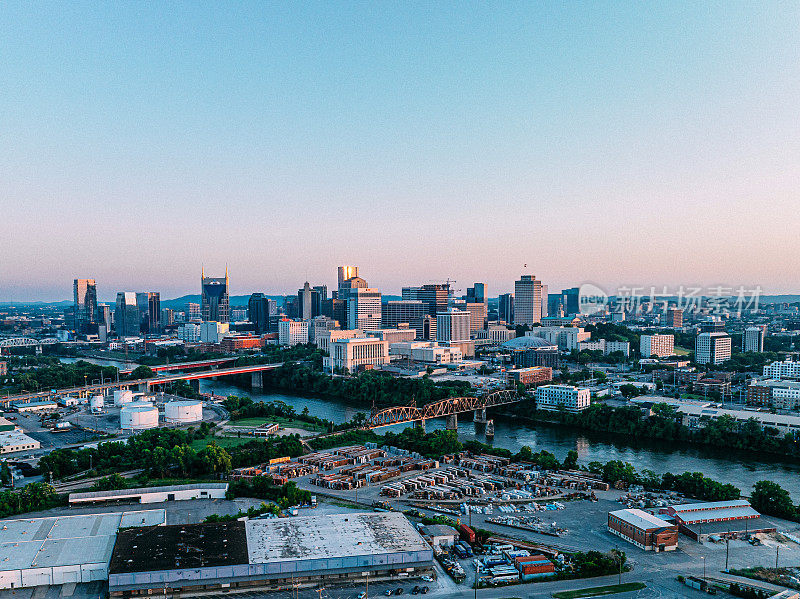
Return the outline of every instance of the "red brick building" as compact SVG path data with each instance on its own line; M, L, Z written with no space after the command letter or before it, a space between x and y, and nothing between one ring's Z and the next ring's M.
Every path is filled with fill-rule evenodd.
M647 551L663 552L677 549L678 526L640 509L623 509L608 513L608 531Z

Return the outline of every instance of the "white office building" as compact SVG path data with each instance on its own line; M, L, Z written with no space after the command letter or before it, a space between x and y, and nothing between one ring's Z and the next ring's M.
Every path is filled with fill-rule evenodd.
M541 410L556 411L563 409L568 412L578 412L583 410L590 405L591 391L587 388L581 388L569 385L555 384L551 385L545 385L537 387L535 395L536 408Z
M322 331L319 336L316 336L315 343L318 348L330 354L330 343L336 341L344 339L362 338L366 335L360 329L344 329L340 330L336 330Z
M674 355L674 335L668 334L656 334L652 335L641 335L640 340L640 353L642 358L649 358L654 355L658 357L668 357Z
M476 339L482 339L489 340L491 343L498 344L508 341L516 337L516 333L515 331L504 326L490 326L486 329L477 331L476 335Z
M698 335L696 342L695 361L699 364L712 364L717 365L723 363L731 358L731 338L727 333L721 332L705 332Z
M470 340L470 313L464 310L460 310L453 308L449 308L444 312L440 312L436 314L437 322L436 339L440 342L461 342Z
M515 282L514 305L514 325L531 325L541 322L542 314L542 283L532 275L522 275L520 279Z
M208 343L217 344L221 342L222 338L228 334L229 330L229 323L225 323L214 321L205 321L200 324L200 341L203 343Z
M762 353L764 350L764 340L766 332L766 325L762 325L760 326L756 326L748 327L744 330L742 340L742 350L745 352L755 352Z
M458 346L450 346L440 345L436 342L418 341L411 341L409 342L400 342L391 344L389 348L389 355L416 362L435 364L457 363L463 361L463 353Z
M588 341L591 337L591 333L579 327L553 326L548 326L544 327L536 327L524 334L527 336L544 338L552 344L557 345L560 350L565 351L577 350L579 342Z
M382 312L381 299L381 293L379 290L370 288L350 288L347 299L347 317L349 329L360 329L363 331L371 331L381 329L381 316Z
M201 328L200 324L194 323L187 323L179 326L177 332L178 339L179 339L185 342L200 342L200 336Z
M342 339L330 342L329 349L329 356L323 359L323 367L328 372L339 373L353 373L363 369L387 364L389 361L388 342L373 337L363 338Z
M627 341L606 341L605 345L604 354L607 355L618 351L622 353L626 358L630 356L630 343Z
M768 378L780 380L800 380L800 361L792 361L790 357L783 361L776 361L763 367L763 375Z
M291 346L295 345L308 343L309 338L308 325L308 321L287 320L280 320L278 324L279 345L287 345Z

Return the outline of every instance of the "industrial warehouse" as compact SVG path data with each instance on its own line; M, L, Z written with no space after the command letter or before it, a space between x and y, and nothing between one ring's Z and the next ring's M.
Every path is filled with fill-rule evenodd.
M175 597L217 591L232 592L293 586L308 586L327 581L338 583L361 579L368 575L371 580L389 579L401 576L419 576L431 573L433 568L433 550L402 514L390 512L295 517L291 519L268 519L127 529L118 535L109 567L109 591L111 597L143 596L159 592Z
M9 520L3 520L0 532L0 589L7 589L73 583L83 583L106 580L108 576L108 567L119 528L165 525L167 513L162 509L153 510Z
M694 503L670 506L661 511L665 514L675 520L681 533L696 541L700 541L712 535L733 538L758 533L767 533L777 531L775 525L762 519L760 514L745 500L734 500L729 501Z
M125 502L136 501L141 504L180 500L203 499L224 499L228 488L228 483L222 482L218 483L200 483L154 487L135 488L101 491L94 491L69 493L69 505L88 504L94 504L110 502Z
M624 509L608 513L608 531L647 551L663 552L677 549L678 526L640 509Z

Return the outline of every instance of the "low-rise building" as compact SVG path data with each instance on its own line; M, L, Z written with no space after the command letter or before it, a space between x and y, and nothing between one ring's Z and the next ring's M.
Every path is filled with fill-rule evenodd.
M783 361L776 361L763 367L763 374L765 378L780 380L800 380L800 361L793 361L790 357Z
M359 329L343 329L339 330L334 330L320 331L320 334L315 336L315 343L318 348L330 354L330 343L336 341L344 339L361 338L365 337L364 332Z
M440 548L452 546L459 537L459 533L454 527L444 525L435 524L424 526L420 529L420 533L430 542L431 546Z
M591 332L585 332L583 328L570 326L543 326L541 327L534 327L533 330L526 332L525 335L527 336L544 338L552 344L557 345L560 350L565 351L578 350L578 343L582 341L588 341L591 337Z
M24 401L12 402L13 408L20 413L45 411L57 409L58 406L56 402L48 400L41 400L37 401Z
M260 336L255 335L239 334L241 335L228 336L224 337L221 342L221 349L226 352L233 352L241 350L255 349L259 349L263 347L264 343Z
M253 592L282 589L294 586L316 586L331 582L341 583L386 580L430 574L433 570L433 550L402 514L397 512L306 515L290 518L175 525L156 529L132 528L120 532L111 557L108 576L110 598L121 598L162 594L167 580L171 595L184 597L245 591Z
M479 340L487 340L494 344L499 344L515 338L516 334L515 330L507 328L506 326L499 326L495 325L475 332L475 338Z
M590 405L591 392L588 388L581 388L569 385L557 384L551 385L544 385L537 388L535 396L536 409L551 411L555 411L564 410L568 412L578 412L583 410Z
M335 373L341 372L346 373L353 373L361 370L374 368L389 363L388 342L372 337L361 337L363 338L340 339L329 344L329 355L323 359L323 367L325 371Z
M513 369L506 372L509 384L521 384L527 387L552 381L552 369L548 367L539 366L535 367L531 367L518 369Z
M412 341L415 339L417 334L416 329L410 328L396 328L394 329L380 329L366 332L367 337L374 337L387 342L390 346L394 343Z
M729 501L705 502L669 506L662 509L662 513L674 519L681 533L695 540L702 540L710 535L716 535L733 538L743 535L765 532L774 532L777 528L770 522L764 521L759 513L745 500L733 500Z
M757 380L753 379L747 387L747 401L748 405L763 407L773 407L777 409L788 410L795 410L800 407L800 381L767 379Z
M610 512L608 516L608 530L613 534L620 537L646 551L665 552L677 549L678 533L678 525L662 519L641 509L623 509Z
M192 484L124 489L101 491L69 493L69 505L77 505L96 504L108 502L134 502L143 504L196 499L225 499L228 487L227 483L222 482L218 483L196 483Z
M19 430L4 430L0 432L0 453L4 454L9 453L13 453L23 451L28 451L40 449L41 443L37 440L25 434Z

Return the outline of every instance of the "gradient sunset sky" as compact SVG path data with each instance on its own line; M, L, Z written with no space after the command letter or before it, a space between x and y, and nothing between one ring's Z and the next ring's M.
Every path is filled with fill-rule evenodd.
M306 281L334 286L338 264L357 264L370 285L397 294L401 286L455 278L459 289L486 280L491 296L508 291L524 270L557 289L590 281L610 290L619 285L760 285L768 292L800 292L800 6L797 2L642 2L609 2L306 2L302 3L16 2L0 4L0 301L69 299L73 277L96 278L100 299L111 299L119 290L158 290L164 298L198 292L201 264L209 275L222 275L228 263L233 294L293 292Z

